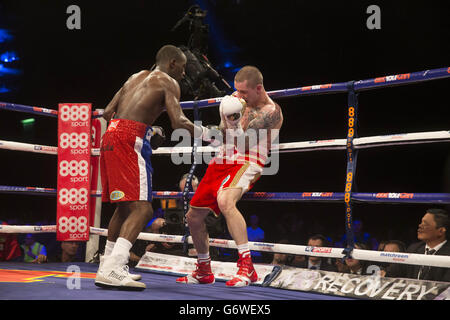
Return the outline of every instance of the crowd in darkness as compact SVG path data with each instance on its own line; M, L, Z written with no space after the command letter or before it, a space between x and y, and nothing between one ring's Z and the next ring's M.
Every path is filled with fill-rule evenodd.
M448 62L448 43L435 28L443 29L439 21L446 18L444 9L425 15L423 6L408 5L408 16L399 15L406 10L393 2L390 10L385 4L386 22L380 32L368 31L361 22L366 10L361 4L346 7L344 15L338 14L341 4L316 6L294 1L290 2L291 10L279 10L284 4L270 3L266 9L249 16L242 7L227 7L228 1L211 1L219 6L210 10L218 16L224 30L236 43L225 51L211 35L210 62L218 62L219 51L235 62L231 68L217 70L230 73L239 64L253 64L262 69L267 90L362 79L444 67ZM92 101L94 108L104 108L130 72L152 66L155 47L174 36L168 33L178 18L156 19L141 18L139 11L121 18L118 24L106 12L94 23L83 25L83 32L70 32L53 24L61 19L43 19L37 23L34 17L49 7L35 4L35 10L21 10L17 20L23 24L22 51L32 50L24 61L30 70L38 68L36 73L27 71L20 91L11 95L11 102L55 108L56 102L65 100ZM448 143L440 144L414 145L366 149L358 154L358 172L355 178L355 192L450 192L450 158ZM361 92L359 97L358 136L363 137L410 132L448 130L447 100L448 78L437 81L385 89ZM246 220L250 241L344 248L346 244L344 204L263 202L239 201L238 206ZM417 232L425 214L432 204L355 204L353 220L354 241L358 247L371 250L406 251L419 241ZM345 138L347 131L347 96L337 94L279 99L285 119L280 135L280 143ZM327 191L342 192L345 173L345 154L333 151L326 154L311 152L288 153L280 156L280 171L277 175L262 177L252 191L288 192ZM84 261L85 243L69 243L57 242L54 234L8 235L0 233L0 248L5 252L7 242L14 242L11 254L0 254L0 260L28 261L32 263ZM52 187L56 185L56 159L49 160L46 155L26 154L12 158L10 151L0 150L3 167L22 170L4 170L0 185ZM55 225L55 199L31 199L23 202L23 196L0 194L1 212L0 223L15 225ZM57 123L52 119L36 119L35 128L27 131L19 125L20 113L3 111L11 117L0 125L0 139L56 146ZM164 158L153 157L155 172L154 182L155 190L175 190L179 177L187 170L175 167ZM304 256L252 252L255 262L308 268L319 263ZM291 37L290 30L305 30L304 41L281 41L261 52L260 41L250 41L256 28L261 30L258 35L276 37L281 34ZM180 247L136 241L132 263L136 263L145 251L179 253ZM143 232L163 232L165 203L156 198L152 203L155 210L153 223L146 226ZM73 56L60 53L59 48L73 46L73 42L88 47L91 54ZM334 261L331 266L341 271L358 271L359 261ZM205 108L200 113L205 125L218 123L218 110ZM146 27L153 41L141 41L142 35L133 29L140 20L156 25ZM214 250L212 257L226 261L236 261L235 250ZM211 237L231 239L221 217ZM106 228L115 208L105 204L102 210L102 227ZM166 129L169 137L171 125L166 114L162 114L157 123ZM154 2L142 1L140 12L154 12ZM163 11L165 5L173 11L173 3L157 3L156 8ZM389 270L398 277L412 270ZM389 47L410 50L407 56L403 50L382 50ZM243 25L231 21L228 16L238 17ZM179 18L186 11L180 1ZM97 9L91 16L104 11L102 4ZM100 240L100 254L103 250L105 239ZM111 29L108 36L103 32L106 25ZM172 39L174 43L184 43L184 39ZM193 120L193 112L185 111L188 117ZM128 49L142 42L137 50ZM117 47L116 39L124 43ZM49 50L34 50L38 46ZM428 50L436 46L443 50Z
M277 213L275 223L265 215L247 211L244 215L247 223L247 230L250 241L325 247L343 248L347 246L346 232L336 225L318 217L304 216L300 213ZM0 255L0 260L29 262L34 263L57 262L83 262L86 244L82 242L56 242L54 234L2 234L0 241L1 246ZM395 230L380 232L379 228L365 225L361 219L354 219L353 224L353 231L355 248L378 251L388 251L422 253L425 248L417 248L417 243L428 244L420 233L428 230L430 222L435 224L434 229L444 228L443 241L448 240L449 219L445 209L437 209L431 208L421 212L422 217L411 232L410 237L404 238L396 237ZM361 274L371 274L367 269L373 262L350 259L324 259L298 254L299 255L252 251L252 259L257 263L265 263L277 265ZM150 251L160 253L195 256L195 248L191 247L188 253L184 252L182 246L164 243L154 243L141 240L137 240L131 251L130 265L135 266L145 252ZM142 232L164 233L165 219L165 212L173 203L172 208L180 207L179 201L173 201L154 199L155 211L154 217ZM378 264L381 268L383 275L415 278L423 271L406 269L405 265L395 265ZM224 219L211 216L207 225L212 238L232 239L228 233ZM215 261L234 261L236 257L236 250L211 247L211 255ZM428 280L450 281L450 272L434 274L438 279L430 275ZM450 255L449 244L445 242L438 254ZM424 219L431 214L426 212L443 214L441 219ZM1 223L17 225L25 224L15 218ZM52 225L52 221L37 221L36 225ZM101 240L99 252L101 255L103 244ZM107 219L108 213L104 212L103 217ZM183 179L179 186L184 186ZM107 225L107 220L102 223Z

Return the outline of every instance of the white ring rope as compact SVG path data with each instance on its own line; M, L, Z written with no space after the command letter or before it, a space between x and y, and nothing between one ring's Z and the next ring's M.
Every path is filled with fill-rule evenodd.
M355 249L351 253L352 258L360 260L417 265L425 265L450 268L450 256L431 255L395 252L390 252ZM344 258L343 248L319 247L315 247L298 245L256 242L249 242L250 249L256 251L264 251L266 252L313 256L331 258ZM34 226L24 226L0 225L0 233L56 233L56 225ZM183 236L147 233L140 232L137 239L149 241L176 243L184 243ZM210 238L209 242L210 246L236 249L237 247L233 240L219 239ZM90 227L90 233L93 235L107 236L108 232L106 229ZM187 240L189 244L193 244L192 237L188 236Z
M410 144L446 142L450 142L450 131L435 131L431 132L425 132L411 133L395 134L376 136L357 138L354 139L354 146L358 149L391 145ZM347 146L347 139L328 139L326 140L317 140L300 142L281 143L273 147L272 152L295 152L321 150L345 150ZM0 149L3 149L57 155L57 147L31 144L0 140ZM156 150L153 150L152 154L165 155L175 153L187 154L192 153L192 147L161 147ZM197 153L214 152L218 152L220 148L215 148L208 146L198 146ZM98 156L100 152L99 148L92 148L91 153L94 156Z
M58 151L58 147L34 144L23 143L3 140L0 140L0 149L4 149L16 151L20 151L37 153L57 155ZM92 156L97 156L101 153L99 148L92 148L91 153Z

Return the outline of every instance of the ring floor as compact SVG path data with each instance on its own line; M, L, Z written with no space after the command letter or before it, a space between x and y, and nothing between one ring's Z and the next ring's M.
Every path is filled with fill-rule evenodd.
M99 288L94 283L95 274L98 268L98 264L88 263L49 263L37 264L17 262L0 262L0 300L354 300L350 298L259 286L251 286L240 288L227 288L224 282L218 281L212 285L182 285L175 282L176 276L167 274L149 272L141 269L130 268L130 272L142 274L142 280L148 287L142 291L129 291ZM80 277L74 277L78 271Z

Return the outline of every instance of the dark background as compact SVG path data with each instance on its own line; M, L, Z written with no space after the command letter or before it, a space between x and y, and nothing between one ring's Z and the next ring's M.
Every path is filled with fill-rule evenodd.
M151 67L157 50L164 44L186 45L190 34L187 23L171 33L172 28L192 4L198 4L209 13L204 22L209 25L209 46L208 57L215 68L232 84L236 69L247 64L256 65L263 72L266 91L371 78L449 66L450 49L448 12L441 1L253 1L246 0L164 1L0 1L0 28L9 29L15 38L6 44L0 44L2 51L11 46L19 58L15 65L23 73L9 82L15 86L10 92L0 93L0 101L57 109L59 102L91 102L94 108L104 108L116 92L131 74ZM359 152L354 192L450 192L450 156L448 143L429 144L365 149ZM359 97L359 137L398 133L450 130L448 94L450 79L363 92ZM279 174L272 176L263 176L251 191L300 192L344 192L346 153L342 151L315 151L281 154ZM306 141L346 137L347 94L327 95L279 99L285 119L279 142ZM253 213L258 213L268 241L279 241L284 235L279 233L282 217L287 215L304 222L303 236L320 231L335 240L345 232L343 203L271 203L240 201L239 206L247 219ZM354 204L354 219L362 219L365 229L378 239L400 239L408 243L415 240L415 230L426 208L439 205ZM0 150L0 185L45 187L56 188L56 156ZM0 139L5 140L57 146L57 119L3 110L0 116ZM47 221L54 224L56 212L56 198L1 194L0 199L0 218L26 224ZM188 165L173 166L166 156L156 156L151 159L155 169L154 190L175 190L179 177L190 169ZM66 26L66 7L76 3L81 9L81 30L68 30ZM376 3L381 9L381 30L370 30L366 27L367 7ZM217 123L219 118L217 108L207 108L200 111L204 124ZM31 117L36 119L33 129L25 129L19 121ZM168 116L164 114L156 123L171 132ZM105 206L103 226L109 218L113 207ZM207 168L203 164L195 173L201 178ZM185 111L188 118L193 119L192 111ZM159 201L154 199L154 206L159 207Z

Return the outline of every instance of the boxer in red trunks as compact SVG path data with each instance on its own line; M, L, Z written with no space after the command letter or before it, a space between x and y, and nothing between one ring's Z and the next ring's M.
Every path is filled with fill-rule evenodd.
M142 290L146 288L146 284L138 282L140 275L130 274L126 266L129 258L129 252L138 235L153 216L152 202L152 177L153 171L150 161L152 150L158 147L164 141L164 131L161 127L151 126L163 111L167 111L173 129L185 128L194 136L194 124L186 118L180 106L180 88L178 83L185 75L186 57L180 49L171 45L165 45L157 52L154 71L144 70L132 75L115 95L104 111L103 117L111 123L103 136L100 152L103 200L118 204L109 224L107 241L104 255L101 259L95 282L96 286ZM208 128L195 126L196 136L208 136Z
M264 88L262 74L256 67L245 66L235 75L235 94L223 98L220 105L221 127L226 138L219 155L211 161L205 175L201 181L190 203L190 209L186 216L193 242L198 254L198 261L196 270L191 274L177 279L178 283L212 284L216 281L211 269L209 251L209 237L204 221L210 210L216 215L223 214L229 231L238 248L239 258L237 264L239 269L236 276L225 284L229 287L239 287L246 286L258 279L252 263L248 241L245 220L235 205L244 193L251 189L262 173L271 144L282 125L283 117L280 106L269 97ZM251 141L250 132L256 132L257 142ZM246 142L243 147L234 141L241 139Z

